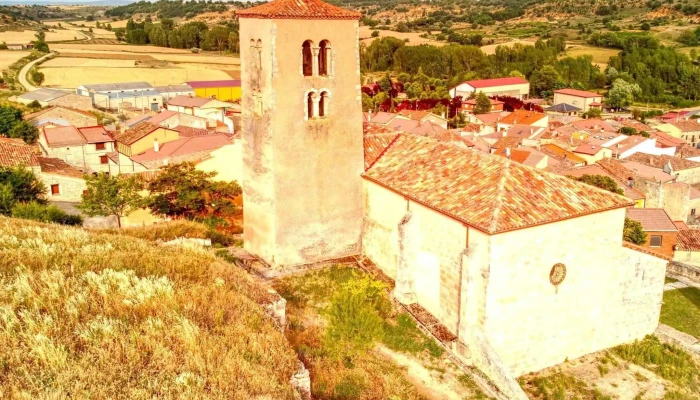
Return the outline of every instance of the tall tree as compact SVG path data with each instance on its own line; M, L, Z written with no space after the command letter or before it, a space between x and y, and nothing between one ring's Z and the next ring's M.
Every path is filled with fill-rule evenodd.
M473 110L474 114L483 114L487 113L491 111L491 102L487 95L482 92L478 92L476 99L476 104Z
M222 25L217 25L205 32L204 38L205 48L210 49L217 49L221 55L226 48L228 43L229 35L230 32L228 28Z
M39 135L36 127L25 121L20 121L12 128L8 134L8 137L12 138L16 138L24 140L28 144L34 144L37 140Z
M610 107L620 108L629 106L633 101L635 97L641 93L640 87L635 83L630 83L622 79L618 78L614 82L606 97L606 102Z
M8 135L12 128L22 120L22 111L12 106L0 106L0 135Z
M121 219L125 216L144 206L145 202L145 198L138 193L142 188L141 184L134 175L129 177L119 176L111 176L105 173L101 173L92 176L86 175L85 178L87 189L83 194L81 202L76 207L90 216L102 215L103 216L116 216L117 224L121 229Z
M34 201L42 204L46 204L46 187L31 170L24 168L18 167L16 168L0 168L0 214L9 215L14 204L20 202L30 202Z

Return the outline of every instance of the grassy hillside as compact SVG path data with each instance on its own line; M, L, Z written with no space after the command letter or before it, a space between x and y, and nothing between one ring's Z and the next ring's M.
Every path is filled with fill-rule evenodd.
M0 217L0 398L94 398L129 399L174 398L207 399L293 398L289 380L296 368L296 356L286 340L267 318L259 304L268 301L269 294L240 271L204 252L157 246L146 241L123 235L91 232Z

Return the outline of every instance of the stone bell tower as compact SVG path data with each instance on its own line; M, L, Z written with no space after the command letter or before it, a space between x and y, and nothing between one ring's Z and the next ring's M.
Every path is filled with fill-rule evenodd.
M360 14L316 0L275 0L259 6L239 11L242 84L242 118L244 229L245 249L272 265L297 265L358 254L360 249L363 214L361 176L364 166L358 39Z

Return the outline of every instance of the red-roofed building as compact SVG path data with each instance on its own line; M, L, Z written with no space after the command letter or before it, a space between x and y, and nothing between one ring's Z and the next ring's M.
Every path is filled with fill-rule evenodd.
M601 107L602 95L597 93L587 91L572 89L560 89L554 91L553 104L568 104L580 108L583 112L587 112L592 107Z
M484 92L488 97L503 96L508 96L520 99L525 99L529 95L530 85L528 81L519 77L508 77L504 78L477 80L470 80L458 85L450 90L451 97L461 96L463 99L467 99L474 92Z
M470 99L462 102L461 111L466 114L473 114L473 111L476 105L476 99ZM498 113L503 111L503 107L505 103L501 101L488 98L491 104L491 108L489 113Z
M676 225L664 210L660 208L627 208L627 218L639 222L647 236L646 241L642 246L664 255L673 259L678 233L678 229Z
M62 127L43 127L40 132L38 143L43 154L47 157L59 159L68 164L86 173L97 172L112 172L107 154L116 150L114 138L103 126L96 126L77 128L70 126Z
M549 123L549 118L547 114L540 113L533 111L529 111L522 109L513 111L513 112L497 121L497 131L507 130L516 125L521 125L537 127L547 128Z

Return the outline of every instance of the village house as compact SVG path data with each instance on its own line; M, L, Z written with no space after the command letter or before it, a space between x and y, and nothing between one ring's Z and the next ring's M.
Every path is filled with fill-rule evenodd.
M696 266L700 266L700 230L696 229L678 229L676 249L674 256L674 261L676 261Z
M626 182L604 169L598 164L593 164L560 171L559 173L563 175L572 177L579 178L585 175L596 176L604 176L614 180L618 186L624 191L624 196L634 201L634 208L644 208L646 198L644 194Z
M474 109L477 103L477 99L470 99L463 101L461 106L460 111L466 115L470 114L474 114ZM491 106L489 113L499 113L504 111L503 108L505 103L501 101L489 98Z
M496 129L498 132L509 129L516 125L523 125L537 127L547 128L550 120L546 114L520 109L514 111L507 115L497 120L497 124Z
M507 96L519 99L526 99L530 91L530 85L528 81L523 78L517 77L500 78L477 80L472 80L464 82L451 89L450 94L452 98L460 96L464 99L470 98L471 94L481 92L490 97L501 96Z
M168 101L166 105L167 110L181 113L203 118L214 121L218 121L226 125L229 129L230 134L234 132L234 124L232 120L226 116L226 110L230 107L234 106L232 103L211 99L187 96L177 96Z
M578 155L555 144L549 143L551 144L545 144L540 147L540 151L546 154L552 159L565 163L564 167L579 167L587 165L586 160Z
M627 218L639 222L642 226L643 231L647 234L646 243L642 246L671 258L673 258L678 234L678 229L666 212L660 208L627 208Z
M559 115L564 116L578 116L582 109L578 107L567 104L561 103L560 104L556 104L545 109L545 111L549 114Z
M43 154L49 157L61 159L66 163L87 173L94 172L110 172L108 153L113 152L115 148L114 140L104 127L100 126L76 128L72 126L62 127L42 128L38 142Z
M23 119L29 123L37 127L66 126L82 127L98 125L97 118L94 114L82 110L74 109L62 106L52 106L33 113L24 115Z
M626 160L635 161L651 167L658 168L671 175L676 177L676 181L691 184L700 183L700 162L693 161L677 157L665 155L653 155L642 153L636 153L626 158Z
M445 129L447 129L448 125L447 119L442 116L440 116L428 111L413 110L409 110L405 109L400 111L398 118L405 118L423 123L428 121Z
M597 93L587 91L572 89L560 89L554 91L553 105L567 105L577 107L584 112L588 112L590 108L600 108L602 105L602 95Z
M215 81L190 81L183 84L193 88L195 96L203 98L216 99L228 102L237 100L241 98L241 80L217 80Z
M152 124L148 122L142 122L129 129L122 132L115 133L115 139L117 143L117 150L119 153L129 157L139 154L149 149L154 148L165 143L179 139L179 135L177 131Z
M526 398L515 377L646 336L657 329L668 257L622 242L626 208L635 204L629 199L574 180L519 164L503 157L473 151L427 137L402 133L366 138L363 133L358 45L359 14L318 0L275 0L239 11L241 51L244 230L244 249L275 269L308 264L352 256L365 257L396 283L392 294L400 303L425 310L455 337L450 348L455 356L485 373L508 398Z
M43 107L48 106L50 101L61 97L69 94L69 92L56 89L46 88L39 88L39 89L29 92L24 93L20 95L10 98L11 101L14 101L22 104L27 105L35 101L39 103Z
M697 147L700 142L700 120L696 119L697 120L686 120L657 125L656 129L667 133L674 137L682 139L694 147Z

